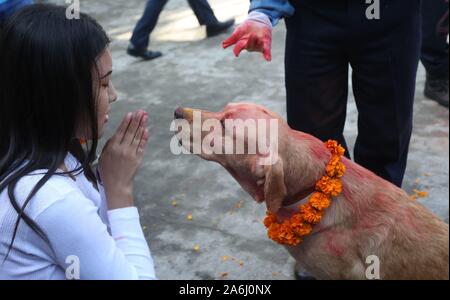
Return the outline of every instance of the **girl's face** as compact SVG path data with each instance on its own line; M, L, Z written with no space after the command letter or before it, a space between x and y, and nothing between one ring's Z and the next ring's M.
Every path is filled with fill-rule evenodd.
M94 80L94 91L98 91L97 105L98 125L98 139L103 135L105 124L109 121L110 104L117 100L117 94L115 89L111 80L112 70L112 57L109 49L107 47L102 53L99 58L97 62L100 78L100 79ZM100 87L97 85L100 84Z
M93 72L93 87L94 95L97 95L96 103L97 115L98 137L93 137L89 126L83 124L79 130L76 137L85 140L91 140L95 138L100 138L103 134L105 126L109 119L110 105L113 102L117 100L117 94L111 80L112 70L112 57L109 49L107 47L100 55L97 60L98 75L94 69Z

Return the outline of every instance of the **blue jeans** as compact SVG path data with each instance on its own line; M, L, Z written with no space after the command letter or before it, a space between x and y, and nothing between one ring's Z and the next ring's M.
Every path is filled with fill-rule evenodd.
M147 0L144 14L138 22L133 32L132 38L130 40L133 46L139 49L145 49L148 47L151 33L155 27L160 14L168 0ZM202 25L210 25L218 22L207 0L187 0L190 6L194 12L201 26Z

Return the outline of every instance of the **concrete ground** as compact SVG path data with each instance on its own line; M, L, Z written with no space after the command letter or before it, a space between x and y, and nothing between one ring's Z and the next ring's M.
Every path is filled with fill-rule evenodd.
M107 136L111 134L124 114L139 108L147 109L151 117L150 125L151 137L144 163L135 183L136 204L140 209L142 222L155 262L157 274L160 279L292 279L293 260L284 249L268 239L262 222L265 212L264 205L257 205L221 167L189 155L174 156L168 148L173 135L169 129L176 106L197 107L216 111L229 102L246 101L262 104L285 116L284 68L283 64L285 27L282 23L274 30L273 51L273 62L265 63L260 55L244 53L239 59L235 59L230 50L224 51L220 46L226 35L205 39L205 29L199 26L186 1L178 0L169 1L152 36L151 48L164 51L165 57L149 62L142 62L126 55L125 51L134 25L142 13L145 0L83 0L80 8L97 18L112 38L111 48L114 62L114 83L121 99L114 105ZM429 196L418 200L449 223L449 110L423 98L424 71L421 66L417 79L414 129L404 187L409 194L415 189L429 191ZM240 22L245 17L248 6L247 0L210 0L220 20L236 16ZM348 104L348 115L345 133L351 146L356 137L357 110L351 93ZM192 220L186 218L191 214Z

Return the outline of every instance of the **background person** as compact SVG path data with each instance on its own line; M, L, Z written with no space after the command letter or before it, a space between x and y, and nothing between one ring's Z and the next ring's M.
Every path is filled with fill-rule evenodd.
M449 46L447 41L448 35L448 19L449 15L448 0L427 0L422 3L423 24L422 27L422 45L421 60L426 70L426 80L424 93L427 98L431 99L448 108L449 104Z
M127 52L131 56L143 58L145 60L150 60L161 56L162 52L148 50L150 35L156 25L159 16L168 0L147 0L146 6L143 15L136 25ZM234 20L228 20L224 22L219 22L214 14L214 13L207 0L187 0L201 25L206 25L207 36L210 37L215 36L225 31L234 24Z
M262 52L266 60L270 60L272 28L284 16L287 29L285 57L285 73L288 123L293 128L313 135L322 140L334 139L344 146L349 154L343 134L347 107L349 66L352 66L352 85L358 112L358 134L354 149L354 158L356 162L396 185L401 187L406 167L409 144L412 131L413 107L417 70L420 52L421 0L380 0L380 19L370 19L366 13L370 5L361 0L301 0L297 1L277 0L256 0L251 2L249 16L223 44L225 48L235 44L234 52L237 57L243 49Z

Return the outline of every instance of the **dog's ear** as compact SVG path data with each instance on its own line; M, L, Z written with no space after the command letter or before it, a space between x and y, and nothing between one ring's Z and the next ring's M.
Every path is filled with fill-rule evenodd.
M280 209L285 198L287 194L286 186L284 180L284 173L283 162L281 158L278 158L275 164L268 165L264 166L265 171L265 175L264 194L266 205L270 212L275 213Z

